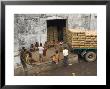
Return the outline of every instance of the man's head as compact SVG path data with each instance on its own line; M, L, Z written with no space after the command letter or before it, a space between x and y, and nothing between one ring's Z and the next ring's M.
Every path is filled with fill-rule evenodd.
M24 47L22 47L23 52L26 48Z
M56 53L58 53L58 50L56 50Z
M40 43L40 46L42 46L42 43Z
M38 44L38 42L35 43Z
M67 49L67 47L64 47L64 49Z
M26 51L26 48L24 47L21 48L23 49L21 50Z

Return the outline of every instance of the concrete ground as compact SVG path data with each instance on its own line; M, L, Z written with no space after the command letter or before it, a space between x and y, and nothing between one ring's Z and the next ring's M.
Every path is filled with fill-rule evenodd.
M55 70L53 70L46 72L40 73L39 76L75 76L73 75L78 76L97 76L97 61L93 62L85 62L83 59L80 63L76 63L72 65L65 67L61 67Z
M34 66L28 70L27 74L24 73L21 67L19 71L18 69L15 75L18 76L74 76L72 75L79 76L97 76L97 61L91 62L87 62L83 60L80 61L82 62L75 63L66 67L62 66L61 67L61 63L60 66L55 64L56 65L51 64L51 63L47 65L48 64L42 64L35 66ZM42 70L45 70L46 66L48 70L44 71ZM39 67L41 71L39 73L39 69L38 69ZM18 72L20 73L17 73Z

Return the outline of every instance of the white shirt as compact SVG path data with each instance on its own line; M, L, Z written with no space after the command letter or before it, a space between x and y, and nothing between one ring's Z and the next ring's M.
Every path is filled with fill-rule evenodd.
M63 44L63 42L58 43L61 44Z
M65 49L63 51L63 56L67 56L68 55L68 51L69 50Z
M42 47L38 47L39 51L39 54L43 54L43 52L44 48Z

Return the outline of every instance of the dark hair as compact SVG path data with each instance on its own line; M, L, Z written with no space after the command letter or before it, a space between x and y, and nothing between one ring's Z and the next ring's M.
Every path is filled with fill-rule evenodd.
M67 47L64 47L64 49L67 49Z
M35 45L37 48L39 45L37 41Z
M45 44L47 44L47 41L45 41Z
M38 42L35 43L38 44Z
M58 50L56 50L56 53L58 53Z
M33 46L33 44L30 45Z
M26 47L22 47L23 51L25 48Z
M21 50L26 51L26 48L24 47L21 48L23 49Z
M31 47L34 47L34 44L31 44Z
M42 43L40 43L40 46L42 46Z

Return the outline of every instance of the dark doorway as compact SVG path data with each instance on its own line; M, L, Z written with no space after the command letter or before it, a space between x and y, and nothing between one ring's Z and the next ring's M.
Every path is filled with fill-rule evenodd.
M66 19L55 19L53 20L47 20L47 40L49 40L49 41L52 40L63 41L64 39L64 29L66 26ZM50 36L50 39L49 38Z

